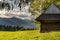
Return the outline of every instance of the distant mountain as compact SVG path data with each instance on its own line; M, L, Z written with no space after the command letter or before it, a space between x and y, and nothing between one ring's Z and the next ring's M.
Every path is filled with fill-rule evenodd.
M29 10L30 9L30 2L27 4L25 0L24 2L21 0L21 5L19 5L20 2L19 2L19 0L5 0L5 1L1 0L1 6L3 4L4 8L2 10L0 9L0 25L5 25L5 26L9 25L9 26L13 26L13 27L20 26L20 27L24 27L26 29L28 28L31 29L31 28L34 28L34 29L37 28L34 22L30 21L33 20L36 17L32 16L32 13ZM7 16L7 17L4 17L4 16ZM22 7L20 8L20 6ZM8 8L10 8L9 10ZM10 17L9 19L8 17ZM20 10L20 9L22 9ZM22 2L23 2L23 3ZM25 3L26 3L26 4ZM9 5L9 6L8 6ZM2 17L1 17L2 16Z
M37 28L34 22L33 22L29 20L25 20L19 19L15 17L9 18L1 18L0 16L0 25L3 25L8 26L6 25L12 26L16 26L14 27L18 26L26 28L25 29L29 28L29 29L33 28L36 29Z

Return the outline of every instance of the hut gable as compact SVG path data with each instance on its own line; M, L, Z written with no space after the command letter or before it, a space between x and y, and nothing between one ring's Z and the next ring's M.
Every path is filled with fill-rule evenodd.
M54 3L52 3L46 10L44 13L51 14L59 14L60 12L59 7L58 9Z
M39 16L36 20L40 22L41 24L40 28L41 26L40 31L40 32L44 32L51 31L60 31L60 9L58 8L52 3L47 9L47 10L42 13L43 14Z
M43 15L41 15L36 19L37 21L44 20L60 20L60 12L59 8L57 8L53 3L41 14Z

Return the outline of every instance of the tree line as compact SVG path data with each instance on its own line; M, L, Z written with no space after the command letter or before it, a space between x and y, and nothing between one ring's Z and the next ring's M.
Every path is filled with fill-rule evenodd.
M23 27L19 26L12 26L6 25L8 26L2 25L0 25L0 31L18 31L29 30L36 30L33 28L29 29L29 28L26 29L22 26Z

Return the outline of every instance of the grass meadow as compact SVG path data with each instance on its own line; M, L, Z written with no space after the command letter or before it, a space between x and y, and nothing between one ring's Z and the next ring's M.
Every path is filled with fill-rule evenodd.
M40 29L36 30L32 30L20 31L10 32L4 31L0 31L0 40L60 40L60 31L53 31L46 33L40 33ZM38 23L37 25L39 25Z

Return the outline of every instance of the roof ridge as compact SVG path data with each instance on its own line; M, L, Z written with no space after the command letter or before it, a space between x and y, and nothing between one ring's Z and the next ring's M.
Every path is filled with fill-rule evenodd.
M42 13L60 13L60 9L53 3L51 3L49 7L48 5L48 8Z

